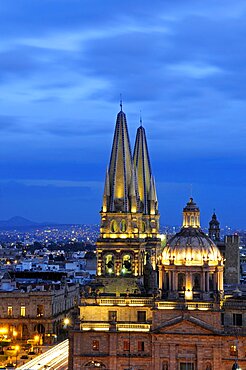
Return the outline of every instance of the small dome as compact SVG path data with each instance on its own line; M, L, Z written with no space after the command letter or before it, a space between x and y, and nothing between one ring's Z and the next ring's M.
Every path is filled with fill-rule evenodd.
M180 232L176 234L168 241L166 246L163 251L162 258L163 264L168 264L173 263L176 265L188 264L191 265L202 265L207 262L210 265L218 265L220 260L222 264L222 257L220 252L218 248L210 238L199 229L197 228L187 227L189 228L182 228Z

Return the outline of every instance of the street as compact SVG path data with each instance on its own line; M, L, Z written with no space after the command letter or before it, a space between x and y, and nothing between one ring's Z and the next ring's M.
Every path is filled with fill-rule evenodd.
M62 342L56 345L46 352L36 357L32 360L27 362L23 365L18 367L17 369L22 370L42 370L46 369L55 370L67 370L68 366L68 339L67 339Z

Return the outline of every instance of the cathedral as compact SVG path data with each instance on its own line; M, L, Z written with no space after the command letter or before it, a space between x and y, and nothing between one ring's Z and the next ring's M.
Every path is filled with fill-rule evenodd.
M79 307L80 313L78 324L70 331L69 370L90 369L129 370L217 370L246 369L246 299L238 288L230 294L225 294L223 281L226 276L229 280L234 277L232 260L238 261L238 255L234 256L238 248L238 240L230 240L223 244L220 240L218 220L214 214L210 223L209 236L202 231L200 224L200 210L193 198L189 199L183 210L183 221L180 231L168 239L165 245L161 242L159 230L159 216L157 194L154 176L152 171L145 130L141 123L137 130L133 154L131 148L126 117L121 105L121 109L117 116L109 165L106 171L105 182L102 202L100 235L97 241L97 278L83 293ZM227 277L225 274L225 263L229 265ZM229 258L225 259L225 252Z

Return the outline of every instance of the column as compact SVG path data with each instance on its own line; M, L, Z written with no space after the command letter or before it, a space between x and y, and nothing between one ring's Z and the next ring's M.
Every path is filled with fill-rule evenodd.
M176 369L176 345L174 344L170 344L169 347L169 368L172 369Z
M203 352L202 345L198 345L200 344L196 345L196 350L197 354L196 352L197 362L197 369L202 369L203 367Z
M157 340L152 343L154 343L153 346L152 364L152 368L156 370L157 370L161 369L160 364L160 344Z
M213 287L214 291L217 291L217 277L218 271L216 270L213 274Z
M169 291L172 291L172 272L170 271L168 271L169 281Z
M177 290L177 286L176 281L177 281L176 276L176 271L173 271L173 291L176 291Z
M209 273L207 270L206 275L206 292L209 292Z
M163 289L163 285L165 288L165 278L163 279L163 267L160 265L158 265L159 271L159 288L162 289ZM165 277L165 273L164 275Z
M111 334L107 337L109 341L109 368L112 369L117 369L117 333L109 333Z
M117 253L116 256L116 264L115 269L117 277L119 274L120 276L120 253Z
M218 273L218 282L219 280L218 286L218 288L221 292L223 289L223 273L224 272L220 271Z
M221 369L223 368L222 364L221 353L222 352L221 347L221 343L216 342L216 344L210 346L213 348L213 368L216 369Z
M206 284L205 277L205 273L206 272L202 271L202 283L201 288L202 286L202 291L205 292L206 290Z

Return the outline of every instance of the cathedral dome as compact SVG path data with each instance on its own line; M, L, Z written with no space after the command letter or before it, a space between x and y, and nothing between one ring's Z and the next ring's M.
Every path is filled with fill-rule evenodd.
M168 241L166 246L163 251L162 258L162 264L188 265L198 266L204 264L215 265L222 264L223 260L220 251L213 241L200 229L200 212L198 207L191 197L183 211L183 226L180 232L176 234Z
M168 242L165 248L164 247L162 258L163 262L172 263L176 265L186 264L195 265L202 265L207 262L210 265L217 265L222 259L221 253L218 248L210 238L199 229L190 227L186 228L183 227L180 232L174 235Z

